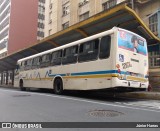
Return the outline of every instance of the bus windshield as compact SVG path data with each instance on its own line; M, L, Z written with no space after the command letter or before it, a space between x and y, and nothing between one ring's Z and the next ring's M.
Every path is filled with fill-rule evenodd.
M144 39L137 35L133 33L128 32L124 30L119 30L118 33L118 47L121 48L131 51L136 53L141 54L146 56L147 54L147 45L145 39Z

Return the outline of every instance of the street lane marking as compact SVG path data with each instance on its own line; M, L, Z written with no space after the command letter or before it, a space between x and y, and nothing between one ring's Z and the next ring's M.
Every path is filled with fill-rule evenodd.
M102 105L109 106L117 107L126 108L140 110L149 111L154 112L158 112L159 114L160 111L148 109L133 107L132 108L130 104L129 106L119 105L118 102L116 106L116 104L111 104L102 102L98 102L89 100L80 99L68 97L60 96L54 94L52 95L43 94L30 92L15 91L10 90L0 89L1 91L8 92L13 92L20 93L31 94L35 95L46 96L50 97L63 99L76 101L89 103Z

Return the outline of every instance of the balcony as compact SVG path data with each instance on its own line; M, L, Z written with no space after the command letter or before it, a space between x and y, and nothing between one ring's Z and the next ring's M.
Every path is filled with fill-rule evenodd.
M0 33L8 24L9 26L9 17L5 17L7 18L3 20L0 24Z
M0 43L0 51L7 47L7 41L4 41Z
M7 0L1 5L0 9L0 13L4 10L6 9L4 8L8 8L6 7L10 5L10 1L8 0Z
M7 17L10 13L10 6L9 6L4 10L6 11L1 12L0 17L0 22L3 21L3 18L4 20L6 16Z
M7 28L3 30L0 34L0 40L6 37L7 36L8 36L9 27L7 27Z

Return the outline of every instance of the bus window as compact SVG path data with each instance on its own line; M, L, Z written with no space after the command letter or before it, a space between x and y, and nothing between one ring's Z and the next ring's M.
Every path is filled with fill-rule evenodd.
M97 59L98 53L99 39L95 39L97 40L90 41L80 45L79 53L79 57L78 60L80 62L88 61Z
M40 57L35 57L37 58L33 58L32 67L32 69L39 68L40 62Z
M25 66L25 62L23 60L20 65L20 70L23 71Z
M50 65L50 54L46 54L41 57L41 62L40 67L46 67Z
M27 59L29 60L25 61L25 70L27 70L31 69L32 65L32 59Z
M61 65L62 54L62 50L57 51L52 53L51 65Z
M99 58L102 59L108 58L110 55L110 50L111 40L111 36L106 36L102 38L100 44L100 51Z
M75 63L77 62L78 50L78 45L74 46L64 49L63 54L62 64L66 64Z

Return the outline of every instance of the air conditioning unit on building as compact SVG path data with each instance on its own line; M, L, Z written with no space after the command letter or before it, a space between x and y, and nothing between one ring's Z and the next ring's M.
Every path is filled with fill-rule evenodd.
M52 2L49 6L50 9L52 9Z
M89 0L84 0L84 4L85 3L89 2Z
M49 22L50 25L52 23L52 19L50 19Z
M80 2L79 5L79 7L83 6L83 2Z
M66 15L70 13L70 10L66 10Z

